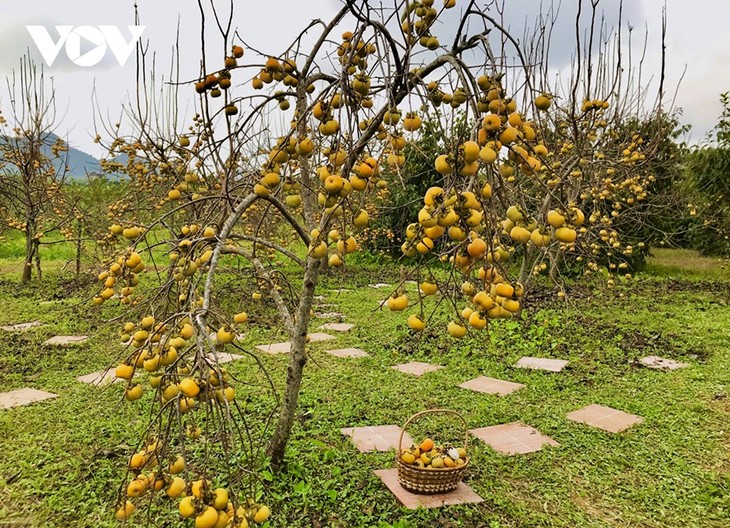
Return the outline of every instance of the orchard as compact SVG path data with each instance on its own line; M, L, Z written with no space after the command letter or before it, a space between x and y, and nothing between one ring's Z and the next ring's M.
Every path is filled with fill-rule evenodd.
M26 182L38 204L27 219L3 205L6 226L22 230L29 240L23 282L27 282L44 224L77 244L77 276L81 269L82 246L95 245L94 288L85 301L96 318L111 312L118 356L109 371L122 389L121 403L144 422L142 435L127 438L130 448L119 468L113 515L120 523L211 528L288 525L275 505L286 502L265 492L301 456L289 444L304 417L300 397L308 382L319 295L365 270L374 226L396 208L410 217L386 229L392 255L383 267L398 268L370 322L393 326L411 352L438 340L440 352L503 340L516 348L533 337L541 345L550 318L534 316L542 304L573 309L571 292L600 291L588 298L624 306L641 287L638 277L659 231L685 210L673 181L682 170L676 115L665 105L664 77L650 95L634 65L652 61L664 72L665 57L632 57L625 45L620 6L616 29L605 25L603 1L577 2L589 21L576 27L572 67L557 77L548 66L552 29L549 13L539 13L521 35L505 23L502 3L461 0L400 1L383 4L346 0L332 18L305 24L291 43L267 51L250 47L244 26L234 30L239 8L200 4L202 36L199 57L180 56L164 82L149 48L137 46L137 98L118 121L99 128L95 141L107 151L100 168L125 186L101 205L95 194L70 193L49 157L35 149ZM431 471L476 466L480 454L438 439L439 431L429 430L395 456L399 464ZM271 370L267 354L250 342L285 335L288 346L284 372ZM179 61L199 61L197 78L181 79ZM6 143L0 143L5 163L28 166ZM188 122L181 122L183 101L194 97L195 109ZM437 391L431 391L417 407L441 407ZM246 358L245 373L230 367L228 358ZM61 157L66 145L59 139L52 153ZM472 352L457 361L467 370ZM427 173L428 185L411 183ZM14 150L24 152L24 139Z

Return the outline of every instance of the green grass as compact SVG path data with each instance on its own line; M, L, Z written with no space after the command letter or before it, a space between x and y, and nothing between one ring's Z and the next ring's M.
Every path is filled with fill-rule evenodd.
M727 280L730 276L730 263L727 259L703 257L693 250L661 248L653 248L650 256L647 260L647 272L657 276L702 280Z
M282 527L594 527L725 527L730 513L729 358L730 274L715 261L712 265L687 253L662 250L649 260L648 271L611 289L575 288L565 301L545 301L527 313L522 321L504 321L459 342L444 336L439 323L418 338L408 334L404 326L407 315L376 311L377 302L389 292L366 287L368 283L397 281L397 265L371 265L322 278L319 290L333 306L322 310L343 312L357 328L331 342L312 344L296 422L283 471L264 474L263 500L272 507L271 526ZM0 382L5 391L28 385L60 394L55 400L0 412L0 527L102 527L119 525L110 517L125 472L124 465L146 422L148 397L134 404L121 401L121 385L102 390L75 382L75 377L110 365L120 353L116 327L105 322L124 311L117 307L89 308L83 301L91 289L67 284L51 271L43 284L18 289L13 273L0 277L0 323L41 319L47 325L21 334L3 334L0 343ZM476 439L469 445L473 463L465 481L486 500L476 505L413 511L402 509L371 471L393 466L393 453L359 454L340 432L340 427L402 423L412 414L435 406L461 411L470 428L521 420L555 439L561 446L526 455L501 456ZM566 420L565 414L593 402L641 415L645 422L617 436ZM249 307L252 323L243 343L244 348L282 338L284 333L266 304ZM459 384L480 374L523 383L526 388L502 399L458 389ZM523 354L570 359L570 367L560 375L512 368ZM657 372L638 367L635 360L650 353L689 362L691 367L677 372ZM42 348L43 340L58 333L88 333L94 337L81 347L59 351ZM273 401L264 391L244 385L239 393L253 417L260 417ZM254 284L227 277L220 283L232 306L244 304ZM389 367L412 360L441 364L446 368L419 378L406 376ZM242 382L261 382L252 360L230 363L227 370ZM151 522L156 526L184 526L171 502L164 501ZM261 357L279 389L286 375L286 356ZM330 357L324 350L346 346L364 348L371 357L347 360ZM59 304L39 305L39 301L65 296ZM326 320L314 319L313 329ZM416 426L414 436L426 431Z

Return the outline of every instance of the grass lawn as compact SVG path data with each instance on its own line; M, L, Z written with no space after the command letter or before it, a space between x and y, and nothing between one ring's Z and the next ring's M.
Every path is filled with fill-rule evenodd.
M569 288L566 300L549 298L532 306L521 320L502 321L463 340L450 339L437 323L418 338L407 333L406 316L376 310L390 290L369 288L368 283L397 281L398 266L369 265L324 277L318 288L327 305L318 310L340 312L357 327L333 341L311 344L299 409L284 469L281 473L263 472L262 500L273 509L269 525L277 527L672 527L727 528L730 514L730 273L722 263L679 250L658 250L637 280L619 282L613 290L583 286ZM20 333L2 332L0 343L0 391L31 387L59 394L59 398L0 412L0 527L116 527L112 509L125 474L125 464L147 421L150 395L135 403L123 402L121 385L101 389L76 382L75 377L109 366L121 354L117 325L107 321L124 313L120 306L91 307L87 301L93 289L87 282L59 279L57 262L50 263L43 283L20 288L13 260L0 260L0 325L40 320L46 325ZM339 430L350 426L401 424L412 414L435 406L459 410L471 429L522 420L561 444L528 454L505 457L477 439L470 438L471 467L465 480L485 501L478 504L414 511L403 509L372 471L394 466L393 452L360 454ZM612 434L568 420L565 414L595 402L643 417L643 422L622 433ZM264 302L261 308L252 308L253 325L242 343L246 347L282 340L284 334ZM481 375L522 383L525 388L505 397L474 393L457 385ZM522 355L570 360L568 368L559 374L513 368ZM689 363L689 368L670 372L651 371L636 364L639 358L653 354ZM271 398L246 385L239 393L255 418L271 405ZM89 334L89 342L67 349L43 347L43 341L56 334ZM418 378L390 368L410 361L428 362L445 367ZM230 373L244 382L260 382L252 359L227 364ZM286 375L286 355L260 355L279 388ZM171 501L151 519L154 526L185 526ZM355 346L369 352L368 358L345 359L330 356L325 350ZM222 289L237 303L241 294L233 281ZM129 525L143 524L147 517L137 514ZM328 320L314 319L312 331Z

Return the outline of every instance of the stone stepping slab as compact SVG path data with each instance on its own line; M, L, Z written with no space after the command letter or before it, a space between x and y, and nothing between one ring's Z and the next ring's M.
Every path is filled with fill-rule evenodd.
M50 338L43 343L43 345L48 346L59 346L63 347L76 345L85 342L88 338L88 336L66 336L58 335Z
M266 353L274 354L289 353L291 347L291 343L287 341L287 342L269 344L267 345L257 345L256 348ZM326 333L316 332L309 335L310 343L335 339L335 337Z
M328 323L321 326L320 329L329 330L340 332L347 332L356 326L354 324L346 323Z
M122 380L116 377L114 372L111 368L110 370L102 370L81 376L76 377L76 380L80 382L96 386L107 386L117 382L121 382Z
M484 500L472 490L469 486L462 482L457 485L456 489L448 493L432 494L417 494L409 491L402 487L398 480L397 468L389 469L374 470L374 472L405 508L414 510L420 508L433 508L454 505L472 503L478 503Z
M515 366L519 368L548 371L553 372L560 372L570 363L566 360L562 360L545 358L525 357L520 358Z
M220 364L228 363L234 361L239 360L244 358L244 356L231 353L227 352L217 352L217 362ZM216 359L212 354L208 354L208 358L211 362L215 364Z
M595 404L592 404L572 412L567 415L568 419L575 422L581 423L613 433L618 433L626 430L634 425L644 422L641 417L608 407Z
M420 376L429 372L436 371L445 367L438 365L434 365L422 362L410 362L408 363L396 365L390 368L397 370L404 373L411 374L416 376Z
M341 433L346 436L350 436L353 443L358 450L362 453L374 451L388 451L392 449L397 449L402 427L395 425L385 425L383 426L370 426L342 428ZM410 447L413 443L412 438L407 433L403 433L403 446Z
M44 324L40 321L32 321L32 322L10 325L0 326L0 330L11 332L16 331L25 331L32 328L41 326Z
M507 381L489 377L482 376L463 383L459 385L459 387L486 394L492 394L500 396L505 396L510 394L525 387L523 384Z
M335 312L325 312L323 313L317 313L316 312L315 317L325 319L344 319L345 315L341 313Z
M58 397L59 395L31 388L23 388L0 394L0 409L7 409L19 406L27 405L36 402Z
M648 368L659 370L676 370L688 367L689 364L680 362L670 359L662 358L658 356L647 356L639 360L639 363Z
M391 284L383 283L377 283L375 284L369 284L368 286L375 289L388 288L392 287L389 285Z
M560 444L548 436L544 435L534 428L521 422L509 423L469 430L472 435L486 443L500 453L508 455L523 454L540 451L545 444L558 447Z
M356 348L346 348L344 349L339 349L331 350L327 351L327 353L340 358L355 358L366 357L370 355L363 350Z

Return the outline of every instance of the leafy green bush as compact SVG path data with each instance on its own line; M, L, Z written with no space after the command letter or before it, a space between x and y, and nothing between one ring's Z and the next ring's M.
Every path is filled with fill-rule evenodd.
M696 215L697 223L691 234L691 242L693 247L699 250L702 255L730 256L730 93L720 95L724 110L715 131L715 141L713 145L696 149L687 156L686 177L687 195L694 201L690 204L691 214Z

